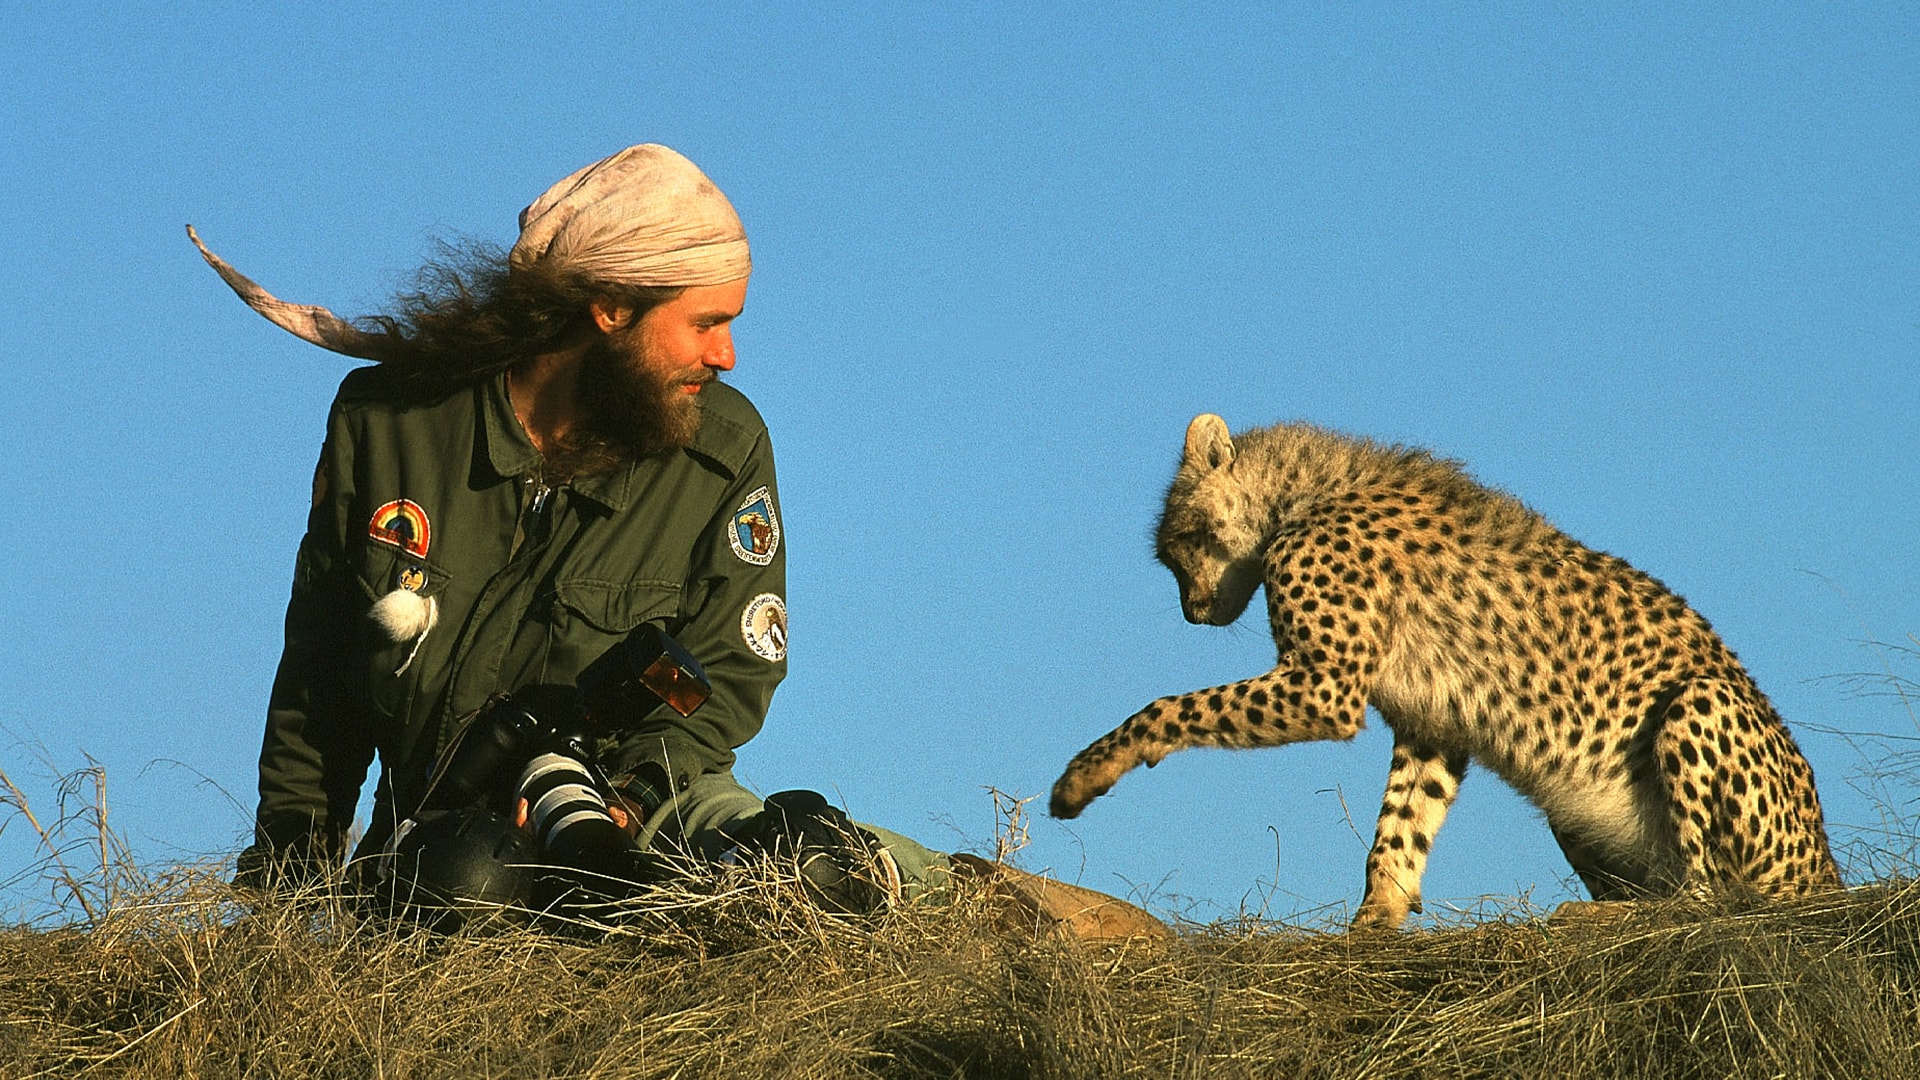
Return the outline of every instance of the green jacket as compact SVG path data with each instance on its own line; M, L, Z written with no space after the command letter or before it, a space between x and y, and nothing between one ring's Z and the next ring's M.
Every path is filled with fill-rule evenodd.
M712 697L690 719L656 708L607 747L609 771L617 773L654 760L678 790L704 772L723 770L761 726L774 689L785 673L785 553L780 534L773 458L764 422L743 394L716 382L699 395L704 419L692 446L548 489L539 478L540 457L510 408L504 375L423 404L396 404L383 371L375 366L348 374L332 407L306 535L301 541L260 762L257 846L283 852L318 845L326 857L338 857L375 752L384 766L374 817L362 850L372 850L417 803L434 758L465 718L495 693L538 683L573 683L585 666L643 622L658 622L702 662L713 684ZM425 638L396 642L368 617L375 600L400 587L432 601L439 617Z

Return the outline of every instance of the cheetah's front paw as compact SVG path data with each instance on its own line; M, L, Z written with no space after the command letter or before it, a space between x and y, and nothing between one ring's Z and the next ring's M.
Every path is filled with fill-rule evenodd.
M1177 707L1172 699L1159 699L1074 756L1053 788L1048 812L1056 818L1069 819L1077 816L1090 802L1107 792L1130 770L1139 765L1153 767L1173 748L1162 741L1151 737L1147 727L1169 709Z
M1422 909L1417 899L1410 901L1403 898L1396 904L1369 898L1363 900L1349 925L1350 931L1359 932L1382 930L1399 930L1411 913Z
M1084 753L1074 759L1053 786L1049 806L1049 815L1061 819L1070 819L1078 816L1091 801L1110 790L1118 778L1118 772L1112 770L1110 761L1103 759L1089 761Z

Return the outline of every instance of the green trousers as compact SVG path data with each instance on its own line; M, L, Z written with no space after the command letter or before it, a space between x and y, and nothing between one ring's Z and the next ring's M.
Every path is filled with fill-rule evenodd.
M764 800L740 784L729 771L704 773L652 814L637 839L643 848L676 847L706 859L719 859L735 846L735 835L741 826L764 809ZM908 900L937 896L945 891L950 865L947 855L934 852L908 837L880 827L856 821L854 826L875 838L899 868L904 896Z

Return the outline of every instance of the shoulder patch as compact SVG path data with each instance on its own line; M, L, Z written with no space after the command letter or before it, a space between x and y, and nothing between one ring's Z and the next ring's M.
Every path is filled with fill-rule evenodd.
M312 485L312 507L318 507L326 496L329 487L326 472L326 456L324 447L316 465Z
M416 557L424 558L428 552L430 540L430 524L425 511L416 503L408 499L399 499L384 504L372 515L367 532L372 539L398 548Z
M763 593L753 598L745 607L741 621L741 630L744 641L753 652L769 662L779 662L785 658L787 650L787 614L781 597L771 593Z
M780 527L773 498L768 487L762 486L749 495L746 500L733 514L728 527L728 541L735 555L747 563L758 566L768 566L778 551L781 537Z

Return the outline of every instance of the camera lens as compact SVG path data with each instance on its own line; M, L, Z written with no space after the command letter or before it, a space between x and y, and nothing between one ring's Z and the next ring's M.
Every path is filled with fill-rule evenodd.
M555 753L544 753L533 758L523 772L518 787L519 796L527 801L528 811L527 826L549 855L567 865L597 869L604 861L631 848L631 841L612 819L590 773L578 759Z

